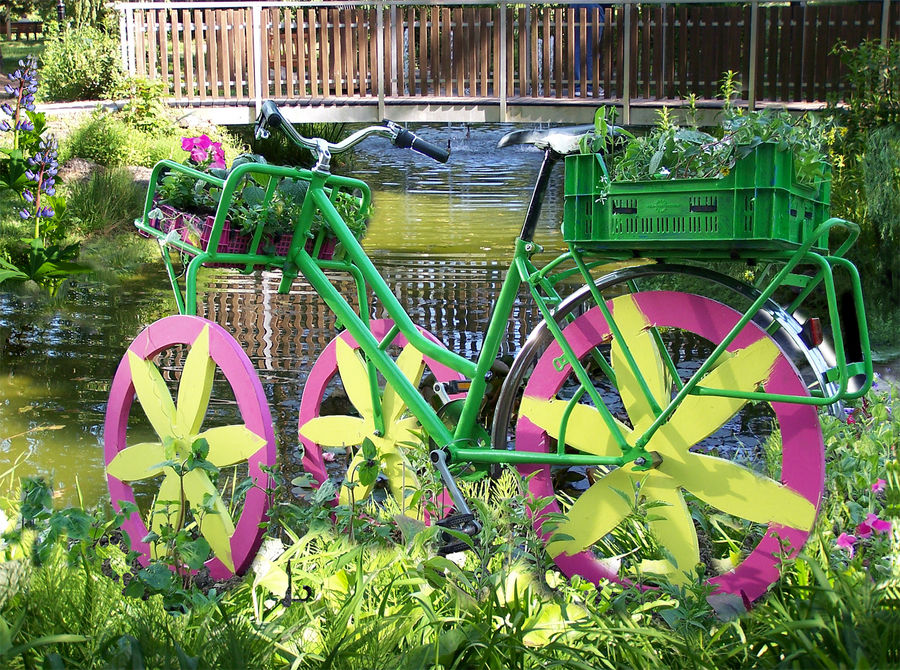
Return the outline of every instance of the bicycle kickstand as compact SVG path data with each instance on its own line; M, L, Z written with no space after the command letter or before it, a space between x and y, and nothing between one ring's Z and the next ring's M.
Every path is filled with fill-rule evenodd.
M441 533L442 545L438 548L438 553L443 556L449 554L473 549L476 538L481 529L481 525L465 501L447 465L446 454L443 450L437 449L431 452L430 457L451 497L457 512L437 522L438 526L458 533L462 533L473 539L472 543L467 542L455 535L445 531Z

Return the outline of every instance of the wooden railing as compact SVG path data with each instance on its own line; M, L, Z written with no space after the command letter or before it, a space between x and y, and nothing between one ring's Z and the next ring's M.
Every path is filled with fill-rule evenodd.
M744 98L752 102L810 103L842 96L843 64L831 51L838 39L854 46L864 39L900 39L900 13L896 0L747 3L690 0L678 4L613 0L587 10L580 0L561 0L553 4L475 4L474 0L458 0L445 4L405 0L385 0L377 2L251 2L238 6L223 2L135 2L119 4L124 64L135 75L164 80L174 101L197 105L243 101L256 108L266 98L301 104L375 105L381 117L387 104L486 105L498 108L498 121L507 119L510 105L595 106L600 99L622 105L627 120L633 106L695 94L702 100L715 100L723 71L738 72Z

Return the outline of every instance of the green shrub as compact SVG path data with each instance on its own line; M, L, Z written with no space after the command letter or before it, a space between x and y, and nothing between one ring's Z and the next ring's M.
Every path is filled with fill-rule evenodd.
M860 270L869 319L872 324L873 345L877 348L894 346L896 338L893 325L900 320L900 201L900 132L897 125L900 120L900 41L895 40L886 45L869 40L853 48L840 44L834 49L846 65L852 92L845 106L833 108L832 112L843 127L834 144L834 162L836 167L833 185L832 214L857 222L861 228L860 240L848 255Z
M180 138L171 135L147 133L130 125L117 115L98 110L74 129L67 138L61 151L61 158L63 162L73 157L78 157L107 166L141 165L150 166L159 160L172 157L180 150Z
M68 214L76 220L82 233L88 235L95 232L105 232L125 222L129 222L140 214L144 199L144 189L136 184L130 171L118 168L96 172L87 180L72 184L68 198Z
M194 131L172 127L168 129L144 130L128 123L121 115L98 110L72 130L60 150L60 162L64 163L75 156L106 166L140 166L151 167L161 159L172 159L180 162L185 155L181 147L182 137L197 133ZM209 135L222 143L227 157L232 158L242 153L243 147L226 132L218 131Z
M46 24L49 34L42 57L42 66L40 71L41 85L40 93L43 99L49 101L95 100L107 98L123 78L121 67L118 40L96 28L86 25L76 28L67 28L57 33L51 24Z

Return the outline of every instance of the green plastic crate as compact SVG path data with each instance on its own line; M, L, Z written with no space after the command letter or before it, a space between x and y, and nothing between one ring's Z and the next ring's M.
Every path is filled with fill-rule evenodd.
M793 248L806 241L816 227L829 217L830 193L830 173L813 188L796 182L793 153L779 150L776 144L766 143L757 147L747 156L737 162L730 174L718 179L688 179L612 183L605 198L601 188L602 167L598 155L570 155L565 158L565 203L562 233L565 241L596 250L664 251L668 250L715 251L770 251ZM827 250L827 234L812 245L819 250Z

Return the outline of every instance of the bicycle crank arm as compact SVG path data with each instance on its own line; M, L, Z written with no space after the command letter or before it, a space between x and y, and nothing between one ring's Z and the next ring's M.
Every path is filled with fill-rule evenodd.
M458 514L471 515L472 512L463 497L461 492L457 486L453 477L449 470L446 458L446 453L442 450L436 449L430 453L431 460L440 475L441 479L448 491Z

